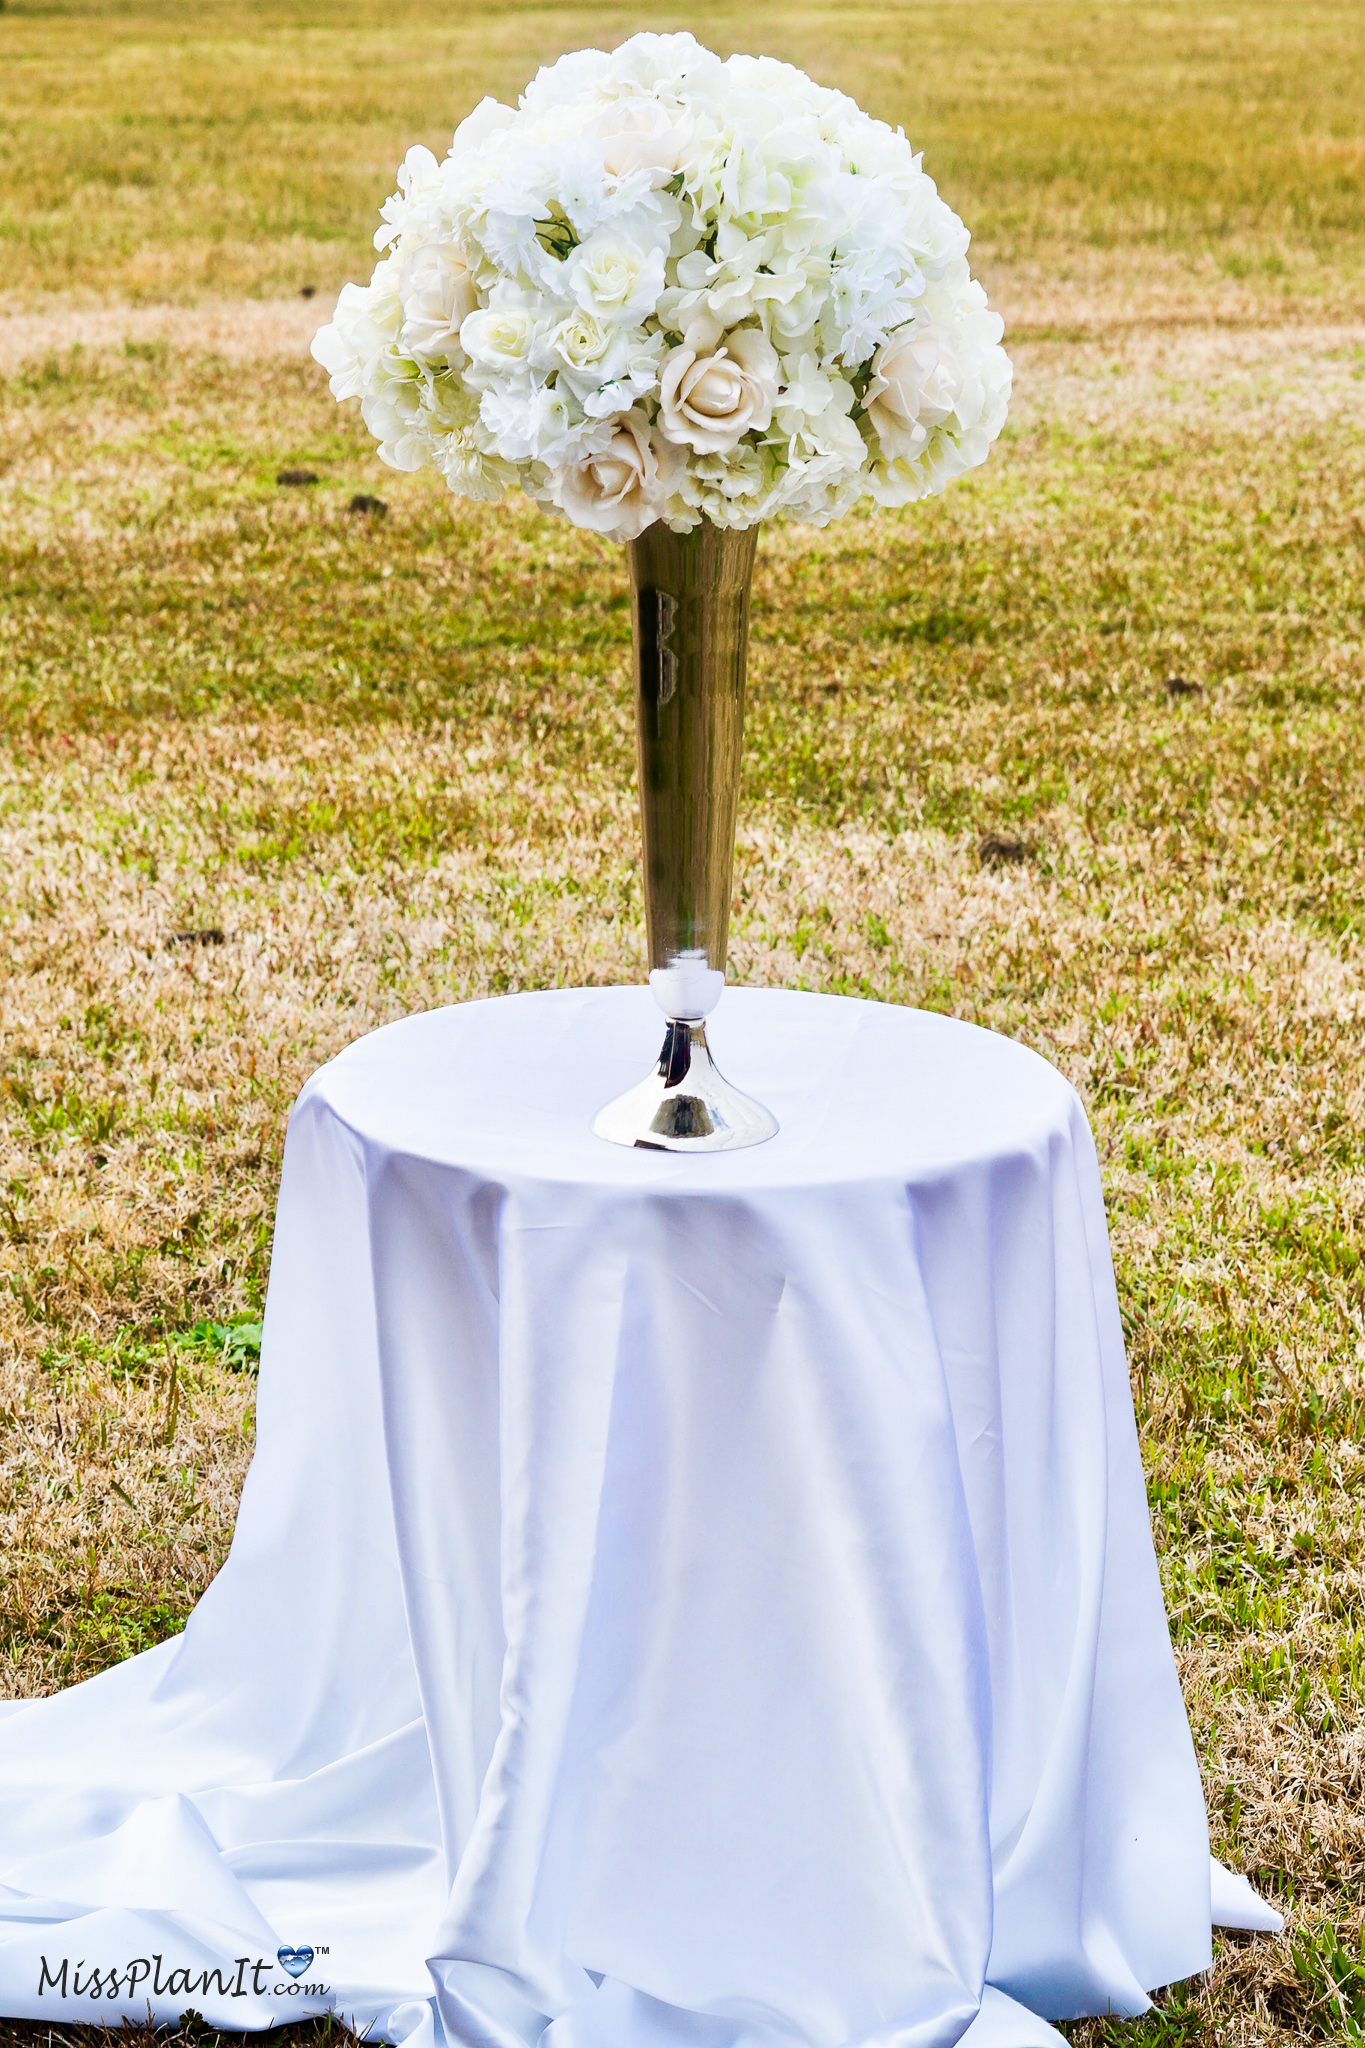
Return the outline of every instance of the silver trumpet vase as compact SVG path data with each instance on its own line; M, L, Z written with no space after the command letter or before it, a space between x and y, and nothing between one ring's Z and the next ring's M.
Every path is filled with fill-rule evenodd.
M724 1080L707 1046L705 1020L723 994L743 730L749 599L758 530L728 531L705 522L682 536L657 523L628 545L631 578L639 785L651 988L666 1018L663 1046L654 1072L599 1112L592 1125L596 1135L622 1145L679 1152L706 1152L750 1146L775 1135L778 1123L768 1111Z

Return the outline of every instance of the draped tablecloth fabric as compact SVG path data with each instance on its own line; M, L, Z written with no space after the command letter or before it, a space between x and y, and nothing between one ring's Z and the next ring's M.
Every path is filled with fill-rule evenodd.
M251 2028L331 2007L385 2039L486 2048L1023 2048L1060 2039L1044 2017L1143 2009L1148 1989L1208 1966L1211 1918L1275 1925L1240 1879L1210 1868L1201 1788L1162 1612L1093 1145L1075 1093L1044 1060L995 1035L922 1013L831 997L732 990L712 1023L718 1060L781 1119L771 1144L698 1159L613 1148L590 1135L591 1113L648 1067L661 1021L643 989L516 995L416 1017L356 1043L303 1089L289 1128L264 1333L255 1452L229 1560L178 1639L0 1721L0 2011L50 2019L180 2016Z

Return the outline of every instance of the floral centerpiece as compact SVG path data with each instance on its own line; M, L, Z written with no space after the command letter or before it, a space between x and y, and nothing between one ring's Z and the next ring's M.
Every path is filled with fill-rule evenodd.
M612 53L580 51L539 72L513 109L486 98L461 125L443 162L422 146L409 150L375 242L383 253L367 286L347 285L313 349L338 399L357 398L384 460L399 469L436 468L455 494L492 499L512 487L631 550L651 978L671 1021L660 1074L645 1086L648 1137L626 1141L701 1150L763 1137L714 1089L700 1021L717 997L724 970L754 529L778 516L822 526L860 503L902 507L984 460L1004 422L1012 377L1000 323L967 266L968 235L902 134L790 66L765 57L718 58L686 34L640 34Z
M539 73L514 110L487 98L461 125L443 162L422 146L408 152L375 242L385 253L367 286L348 285L313 346L337 398L357 398L385 461L403 470L433 465L456 494L489 499L514 484L579 525L628 541L659 519L677 533L709 522L738 529L781 515L821 526L863 500L900 507L983 461L1005 418L1011 374L1000 323L967 266L968 231L937 191L905 136L785 63L740 55L723 62L687 35L642 34L612 53L578 51Z

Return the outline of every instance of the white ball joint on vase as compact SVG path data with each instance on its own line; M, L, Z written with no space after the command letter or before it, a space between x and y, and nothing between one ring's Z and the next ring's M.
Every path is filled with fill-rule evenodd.
M758 524L781 517L821 526L865 503L894 508L931 494L984 459L1004 423L1012 377L1000 325L965 260L969 238L903 135L785 63L740 55L722 61L687 35L637 35L613 52L577 51L537 74L515 110L486 98L458 130L444 162L421 146L408 152L375 242L383 253L368 286L347 285L313 347L338 399L357 397L384 460L401 469L435 466L455 494L492 499L514 485L580 527L626 542L630 556L650 980L667 1022L657 1071L598 1115L593 1128L618 1143L703 1152L760 1143L777 1129L772 1116L722 1080L707 1049L705 1023L723 988L742 728L749 589Z

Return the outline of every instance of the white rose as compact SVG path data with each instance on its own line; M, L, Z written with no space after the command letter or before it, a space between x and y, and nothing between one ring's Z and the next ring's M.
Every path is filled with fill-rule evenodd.
M660 376L660 424L663 434L674 443L689 446L699 455L726 453L748 432L769 427L778 392L779 357L764 335L755 328L731 333L713 352L700 353L686 341L666 357Z
M422 244L404 264L399 290L405 317L400 339L402 347L415 356L447 357L458 343L461 325L478 304L477 292L465 252L452 244L430 242Z
M926 446L930 429L943 423L953 414L963 383L947 336L930 328L906 330L892 336L873 359L873 377L867 389L865 409L887 456L917 458Z
M590 313L581 310L565 318L553 331L550 341L556 353L570 369L584 371L601 362L612 349L615 338L615 331Z
M619 230L604 227L572 251L567 264L568 285L580 309L602 321L619 326L636 326L653 312L664 285L665 251L656 245L648 246Z
M616 423L610 442L603 448L556 470L551 478L552 499L574 524L625 541L634 539L660 517L674 482L680 460L674 451L654 445L646 422L640 414L629 414Z
M615 329L581 311L568 316L549 334L545 367L557 367L559 380L566 381L589 416L605 418L624 412L657 387L660 359L666 346L661 334Z
M469 312L458 331L461 345L473 363L487 370L504 375L522 373L528 370L538 332L538 324L526 304L506 300Z

